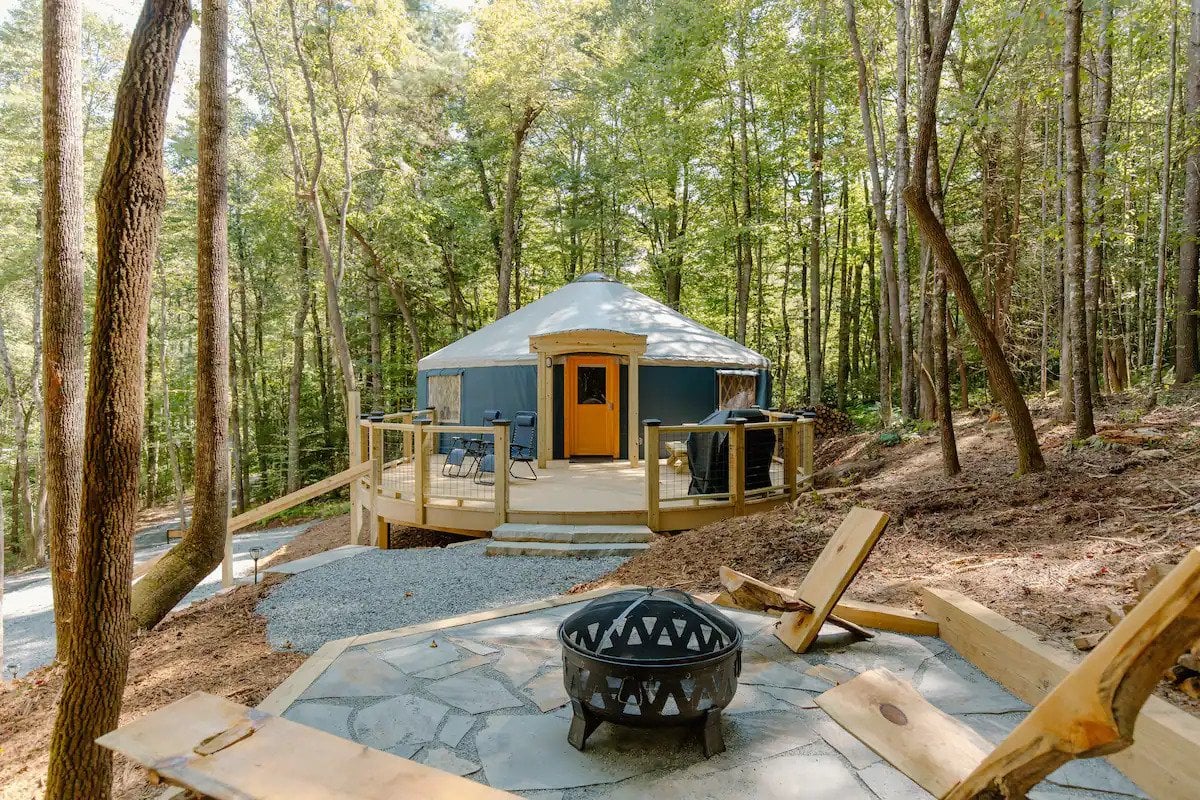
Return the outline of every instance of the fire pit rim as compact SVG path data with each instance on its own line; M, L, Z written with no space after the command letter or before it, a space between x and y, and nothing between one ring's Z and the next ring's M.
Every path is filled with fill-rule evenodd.
M641 593L646 598L655 597L660 591L680 591L676 590L647 587L643 589L623 589L595 599L563 620L558 627L557 637L561 645L584 658L594 660L607 665L634 668L701 667L728 657L731 651L742 649L743 637L741 629L736 623L716 611L720 618L715 620L704 608L712 606L685 592L679 592L694 601L691 605L680 604L705 618L711 624L725 633L729 640L724 647L703 655L687 654L675 657L653 658L618 657L591 651L575 644L564 633L567 623L594 603L609 599L620 593ZM657 599L678 602L659 595Z

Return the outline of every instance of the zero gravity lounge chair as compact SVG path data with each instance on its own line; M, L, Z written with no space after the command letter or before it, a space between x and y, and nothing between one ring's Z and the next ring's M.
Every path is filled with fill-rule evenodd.
M839 724L937 798L948 800L1021 798L1052 772L1070 760L1108 755L1132 745L1136 718L1165 670L1200 637L1200 548L1193 549L1068 675L1035 706L1025 719L994 749L971 728L932 705L909 683L885 669L871 670L818 696L817 703Z

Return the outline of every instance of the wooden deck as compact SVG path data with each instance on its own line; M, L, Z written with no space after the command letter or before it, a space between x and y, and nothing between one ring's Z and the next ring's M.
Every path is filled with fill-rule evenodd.
M389 420L360 421L353 457L372 464L369 473L352 484L352 529L360 531L362 515L372 521L372 539L384 545L388 522L484 536L505 522L530 524L645 525L656 531L688 530L720 519L760 512L793 501L811 473L812 431L806 421L788 417L752 424L704 426L645 426L645 450L670 453L670 457L651 460L575 463L555 459L536 469L537 479L531 481L530 465L519 462L510 465L506 458L509 432L506 423L494 427L446 425L413 419L410 411ZM729 435L728 462L718 467L727 471L728 490L690 495L691 470L679 456L680 443L689 435L709 432ZM482 484L447 467L443 452L455 439L484 438L497 454L493 484ZM778 446L769 471L769 486L746 490L746 437L753 430L774 432Z

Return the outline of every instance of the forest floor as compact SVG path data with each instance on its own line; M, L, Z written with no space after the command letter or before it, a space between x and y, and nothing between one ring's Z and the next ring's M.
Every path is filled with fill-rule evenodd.
M966 593L1066 649L1077 635L1108 630L1105 607L1137 600L1133 582L1155 563L1172 565L1200 541L1200 389L1162 394L1153 408L1145 396L1112 397L1096 415L1099 438L1089 443L1073 442L1073 427L1058 422L1059 402L1030 400L1047 467L1045 472L1014 478L1015 452L1007 420L979 412L955 415L962 474L951 479L943 475L937 431L907 434L896 447L881 446L877 432L855 433L818 443L817 466L821 489L792 509L712 525L658 541L595 585L622 583L678 587L691 592L716 591L718 568L724 564L778 585L795 587L850 506L862 505L888 512L892 521L847 594L853 598L920 609L920 586L945 587ZM1196 713L1200 704L1165 686L1160 693Z
M1057 401L1030 401L1048 468L1042 473L1014 478L1015 459L1007 420L967 411L955 416L963 473L954 479L943 476L936 431L907 433L898 446L884 447L875 431L834 437L817 445L821 490L790 509L713 525L656 541L651 548L590 586L617 583L674 586L695 592L716 590L718 566L725 564L781 585L796 585L846 511L854 503L888 511L892 521L849 593L856 598L920 609L919 587L929 585L961 590L1067 649L1076 635L1106 630L1105 607L1135 600L1133 581L1154 563L1173 563L1200 541L1200 389L1161 395L1156 406L1136 394L1111 399L1096 415L1101 437L1092 443L1073 443L1073 428L1057 421ZM257 586L240 586L174 614L154 631L135 638L122 716L124 722L200 689L253 706L305 660L301 653L272 651L266 644L266 621L254 611L260 601L283 578L272 574ZM62 678L60 667L46 667L13 684L0 684L0 800L30 800L41 795L49 735ZM348 516L338 516L311 527L276 553L272 563L290 561L347 543ZM142 772L118 758L116 772L117 797L130 800L149 797ZM426 546L446 543L452 538L397 531L392 546ZM1175 690L1161 690L1170 700L1196 713L1197 705Z

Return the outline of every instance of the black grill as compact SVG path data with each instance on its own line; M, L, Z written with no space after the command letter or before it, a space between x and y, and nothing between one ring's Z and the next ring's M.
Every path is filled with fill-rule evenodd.
M637 727L695 725L702 728L705 756L725 751L720 724L720 711L733 700L741 667L741 632L735 624L713 607L674 589L639 589L618 592L593 601L564 621L558 634L563 647L564 683L574 712L568 739L573 746L583 751L586 739L602 721Z

